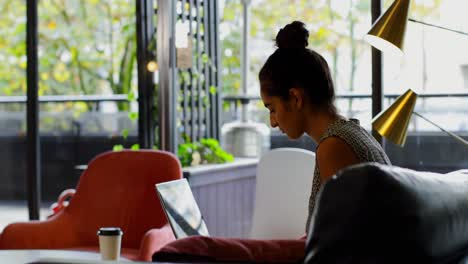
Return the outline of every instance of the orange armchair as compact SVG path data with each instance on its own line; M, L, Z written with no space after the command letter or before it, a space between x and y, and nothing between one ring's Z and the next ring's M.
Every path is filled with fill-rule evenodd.
M122 256L133 260L150 261L152 254L169 242L175 239L160 204L155 188L156 183L180 179L182 175L181 167L177 158L173 154L161 151L146 150L134 151L125 150L118 152L108 152L100 155L90 162L88 167L81 176L75 193L71 199L69 205L45 221L34 221L9 224L0 236L0 249L71 249L93 251L99 251L99 245L96 233L99 228L105 226L116 226L121 228L124 233L122 240Z

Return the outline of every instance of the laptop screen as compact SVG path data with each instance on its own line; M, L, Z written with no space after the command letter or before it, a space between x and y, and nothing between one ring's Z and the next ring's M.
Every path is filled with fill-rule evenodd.
M208 230L202 216L198 206L195 200L187 180L186 179L182 179L163 183L156 184L156 188L162 205L176 238L181 238L194 235L209 236Z

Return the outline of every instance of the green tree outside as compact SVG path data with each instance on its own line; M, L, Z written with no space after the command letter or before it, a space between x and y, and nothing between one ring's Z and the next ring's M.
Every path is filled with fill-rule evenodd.
M107 94L132 94L136 89L135 73L136 64L135 3L131 0L100 1L96 0L41 0L38 5L39 25L39 96L50 95ZM26 7L24 1L10 0L4 0L4 4L0 8L0 25L2 37L0 41L0 56L9 58L9 63L0 65L0 95L24 95L26 91L26 45L25 41L26 29L26 23L25 19ZM73 107L86 111L88 105L76 104ZM120 104L119 110L128 110L128 104Z
M272 44L278 29L294 20L300 20L306 23L310 33L309 46L323 54L330 54L331 60L328 61L331 68L332 74L339 89L352 92L356 87L356 70L359 66L358 62L363 53L370 50L370 46L362 39L364 33L356 31L359 23L368 23L369 29L371 25L370 16L370 0L320 0L316 1L302 0L253 0L251 4L251 25L250 39L264 39ZM242 43L241 35L242 29L242 5L240 0L226 0L221 24L223 29L228 29L229 33L222 34L223 93L228 94L239 94L241 90L240 83L240 55ZM432 16L437 15L441 0L433 1L411 1L410 15L415 18ZM250 70L255 77L264 62L251 55ZM339 59L342 55L350 57L348 65L339 64ZM394 0L385 0L385 10Z

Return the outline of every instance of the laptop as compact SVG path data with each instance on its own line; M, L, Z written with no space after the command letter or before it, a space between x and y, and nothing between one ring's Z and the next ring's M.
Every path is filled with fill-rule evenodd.
M210 236L206 225L192 192L188 182L186 179L181 179L172 181L156 184L156 190L160 200L161 204L175 236L177 239L195 235L204 236Z

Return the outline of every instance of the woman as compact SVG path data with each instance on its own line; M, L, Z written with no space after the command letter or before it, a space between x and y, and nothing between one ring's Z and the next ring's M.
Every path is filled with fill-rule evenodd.
M262 100L265 106L270 112L270 122L272 127L277 127L291 139L296 139L306 133L317 143L316 156L316 164L312 188L309 203L309 213L306 226L308 232L311 217L316 201L316 197L321 185L342 169L350 165L366 162L377 162L385 164L391 164L389 159L380 145L366 130L361 127L357 119L348 119L338 114L337 110L334 105L335 92L328 65L324 58L316 52L307 48L309 34L301 21L294 21L279 31L276 37L276 44L278 48L268 59L259 73Z

